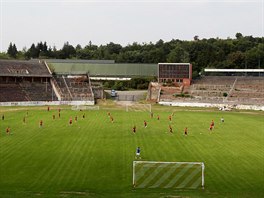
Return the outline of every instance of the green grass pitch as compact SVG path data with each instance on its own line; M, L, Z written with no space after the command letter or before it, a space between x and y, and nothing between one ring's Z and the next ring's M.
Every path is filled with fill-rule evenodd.
M5 120L0 120L0 197L121 197L147 197L151 198L160 197L264 197L264 114L260 112L224 112L203 110L189 111L177 108L153 106L154 117L152 119L148 112L127 112L117 109L93 111L73 111L69 109L62 109L60 120L58 116L57 107L52 107L48 113L46 107L38 108L29 108L27 117L25 108L0 108L0 116L5 115ZM205 162L205 189L192 190L186 189L133 189L132 184L132 163L135 158L136 146L141 146L141 160L156 161ZM208 129L212 119L215 121L215 130L210 134ZM107 114L108 110L112 115L115 123L111 123ZM5 130L9 125L11 129L11 134L7 135ZM136 134L132 134L132 128L135 124L137 128ZM183 135L185 127L188 127L188 137ZM42 118L44 127L39 128L39 122ZM173 134L169 133L169 124L173 127ZM68 123L70 117L74 120L71 127ZM174 111L171 124L168 117ZM225 123L220 123L221 115L225 118ZM144 129L144 119L149 125ZM26 124L23 124L23 116L26 116ZM52 119L52 114L56 114L56 120ZM79 121L74 121L76 114ZM160 115L160 121L157 120L157 115ZM81 118L85 112L85 119Z

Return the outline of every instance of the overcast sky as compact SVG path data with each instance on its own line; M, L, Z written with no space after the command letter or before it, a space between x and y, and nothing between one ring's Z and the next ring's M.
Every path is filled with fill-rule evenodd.
M155 42L161 39L165 41L170 41L171 39L192 40L195 35L198 35L200 39L205 38L225 38L229 37L234 38L237 31L245 35L251 35L255 37L263 37L264 31L264 0L163 0L122 0L70 0L0 0L0 51L6 51L10 42L14 42L19 50L25 47L29 48L32 43L36 43L42 41L46 41L49 46L56 46L59 50L66 41L75 46L80 43L83 48L91 40L94 44L99 45L111 42L118 43L125 46L134 42L142 43L145 42Z

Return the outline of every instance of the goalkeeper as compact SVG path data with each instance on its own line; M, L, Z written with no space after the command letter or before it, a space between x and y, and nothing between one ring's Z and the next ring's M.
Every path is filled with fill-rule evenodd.
M140 154L140 147L137 147L136 152L136 157L134 158L139 159L137 158L141 159Z

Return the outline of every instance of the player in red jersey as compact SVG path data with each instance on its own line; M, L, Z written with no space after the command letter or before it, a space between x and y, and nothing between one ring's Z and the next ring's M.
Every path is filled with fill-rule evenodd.
M188 129L189 128L185 127L184 134L186 137L188 134Z
M212 120L211 125L213 129L214 127L214 120Z
M7 135L10 135L10 132L11 130L9 126L6 128L6 131Z
M144 127L146 128L147 127L147 123L144 119Z
M212 123L209 128L209 129L211 132L213 128Z
M160 116L158 114L157 119L158 120L160 120Z
M40 128L44 127L43 126L43 122L44 121L40 120L39 125Z
M171 114L168 118L171 123L172 118Z
M136 126L134 125L132 129L133 133L136 133Z
M169 127L169 132L172 133L173 133L173 130L170 124Z
M110 119L112 123L114 122L114 118L111 116L110 115Z
M69 125L72 125L72 118L70 117L69 121Z
M47 108L47 111L51 110L50 109L49 105Z

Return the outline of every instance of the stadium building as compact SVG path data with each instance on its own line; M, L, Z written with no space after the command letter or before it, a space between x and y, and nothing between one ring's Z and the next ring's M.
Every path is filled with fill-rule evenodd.
M30 101L48 101L57 100L57 96L53 93L51 83L52 74L47 66L44 62L36 60L32 61L3 60L0 60L0 90L1 88L0 100L1 102Z
M67 76L67 77L60 75L52 74L51 70L45 61L33 60L28 61L8 60L0 60L0 101L3 106L5 101L10 105L32 105L55 104L73 104L72 101L79 101L83 104L94 104L94 95L90 83L89 74Z
M189 86L191 85L192 77L192 65L189 63L159 63L158 66L158 82L161 83L169 82L176 83L184 84L185 86Z
M27 61L7 60L0 60L0 102L2 106L6 102L10 102L14 105L20 105L13 102L27 102L33 104L48 104L42 102L53 102L53 104L77 104L94 105L96 99L105 98L105 92L101 84L97 84L92 80L129 80L134 77L148 77L152 76L157 77L157 82L150 82L146 99L161 104L168 103L172 104L189 103L193 105L198 103L232 105L242 104L247 105L264 105L264 69L253 69L243 70L233 69L229 70L209 69L205 69L205 76L201 76L200 78L192 79L192 65L189 63L169 63L149 64L118 64L111 60L48 60L44 61L34 60ZM117 98L117 100L127 100L135 101L138 97L129 93L125 93L124 97Z

